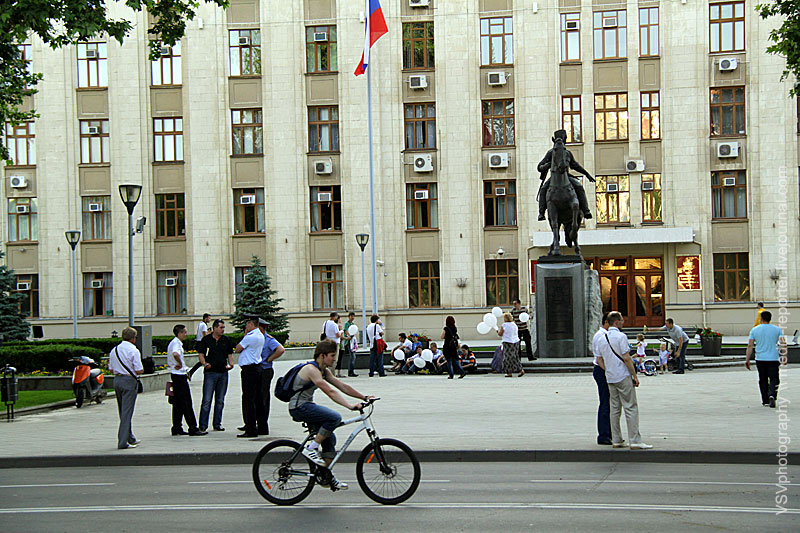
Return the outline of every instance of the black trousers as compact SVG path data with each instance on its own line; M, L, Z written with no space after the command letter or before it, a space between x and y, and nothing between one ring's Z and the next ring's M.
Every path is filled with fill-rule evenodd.
M246 365L241 367L242 408L245 431L245 433L253 434L257 434L257 401L261 384L261 369L259 364Z
M755 361L759 376L759 387L763 404L769 403L769 398L773 397L777 399L779 383L779 361Z
M259 434L269 435L269 430L268 420L270 411L270 396L271 382L274 376L274 371L272 368L264 369L262 367L260 377L260 384L256 401L256 410L257 430Z
M530 330L526 328L527 329L519 329L518 332L521 340L525 342L527 359L530 361L534 360L532 343L531 339Z
M197 423L193 410L191 394L187 376L176 374L171 374L171 379L173 384L172 413L172 430L176 432L182 430L182 422L185 418L190 433L194 433L198 430Z

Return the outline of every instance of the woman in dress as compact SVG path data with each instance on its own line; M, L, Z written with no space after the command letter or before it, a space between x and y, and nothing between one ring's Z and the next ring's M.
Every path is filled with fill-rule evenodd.
M520 361L520 340L518 334L518 328L514 322L512 314L508 312L503 314L504 322L498 330L498 335L502 338L503 350L503 359L502 370L506 373L506 377L512 377L512 373L519 372L518 376L521 377L525 374Z
M447 316L441 339L444 339L443 347L443 353L446 359L449 376L448 379L453 379L454 375L454 369L460 373L459 379L463 378L466 374L460 364L458 354L458 336L454 316Z

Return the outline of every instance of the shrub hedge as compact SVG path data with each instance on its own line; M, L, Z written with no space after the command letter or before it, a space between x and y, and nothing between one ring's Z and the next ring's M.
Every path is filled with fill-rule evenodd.
M0 349L0 368L7 364L16 368L17 372L32 372L36 370L44 370L50 372L57 372L74 368L74 364L70 363L69 358L83 356L89 357L100 363L101 351L94 347L69 344L59 344L27 343L27 345L15 346L6 345Z

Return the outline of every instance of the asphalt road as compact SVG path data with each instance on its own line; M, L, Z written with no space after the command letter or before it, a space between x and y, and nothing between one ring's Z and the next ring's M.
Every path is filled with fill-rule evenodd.
M405 504L390 508L372 502L359 489L352 464L341 464L335 473L350 484L349 491L333 493L318 486L304 502L293 507L277 507L263 500L252 485L248 466L0 469L0 530L6 532L111 530L116 531L283 531L426 531L638 531L800 531L800 495L795 476L790 474L788 486L778 486L777 466L617 463L426 463L422 465L422 482L416 494ZM785 512L777 515L776 496L786 496Z

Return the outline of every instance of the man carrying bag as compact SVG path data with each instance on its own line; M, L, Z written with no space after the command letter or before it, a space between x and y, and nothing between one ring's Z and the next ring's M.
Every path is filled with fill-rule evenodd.
M141 360L141 354L134 344L138 333L134 328L126 327L122 332L122 342L113 349L109 356L109 369L114 375L114 386L120 421L118 431L118 449L135 448L139 443L132 431L132 418L137 395L141 390L141 383L137 376L143 373L143 368Z

